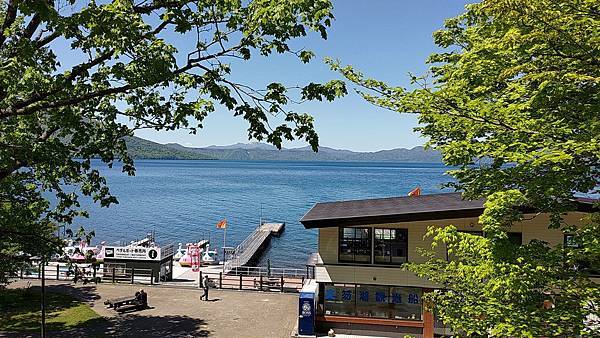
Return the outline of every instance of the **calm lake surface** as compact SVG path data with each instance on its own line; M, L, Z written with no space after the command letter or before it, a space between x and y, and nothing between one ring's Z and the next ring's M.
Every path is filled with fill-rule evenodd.
M142 238L145 234L154 230L159 243L186 243L210 237L213 246L223 246L223 231L215 228L215 224L224 217L228 219L227 246L236 246L258 225L262 211L263 219L286 222L286 229L280 238L274 238L259 264L264 265L269 258L273 267L294 267L303 268L309 253L316 252L317 231L304 229L298 220L317 202L398 196L404 196L416 186L420 186L425 194L441 192L441 184L451 179L443 174L447 168L441 164L401 163L263 161L196 161L174 160L137 160L136 165L136 175L132 177L123 174L119 168L108 169L100 167L110 186L112 193L118 197L120 203L104 209L92 204L83 205L90 211L90 219L80 219L76 224L96 231L95 244L103 240L111 243Z

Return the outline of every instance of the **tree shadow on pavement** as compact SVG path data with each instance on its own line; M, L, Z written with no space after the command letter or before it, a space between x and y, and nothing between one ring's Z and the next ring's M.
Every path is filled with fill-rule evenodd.
M210 333L204 320L181 315L168 315L158 316L146 315L143 311L124 314L108 318L104 317L92 319L75 328L58 327L59 325L48 325L48 337L170 337L208 337ZM47 294L66 294L94 307L94 301L101 298L94 284L75 286L71 284L46 285ZM1 331L0 337L40 337L39 332L13 332ZM39 287L32 287L34 294L39 294Z
M210 332L206 327L205 320L197 319L186 316L170 315L164 316L145 316L130 314L118 317L110 318L101 318L91 321L84 326L74 329L48 332L48 337L143 337L210 337ZM0 336L13 337L40 337L39 333L18 333L2 332Z
M94 301L101 298L98 293L95 285L93 284L82 285L77 286L70 284L61 284L57 285L49 285L45 287L48 292L62 293L67 294L80 300L81 301L92 305Z
M205 320L193 318L186 316L175 315L155 316L146 316L135 314L128 314L121 316L112 318L96 325L92 325L86 328L85 332L80 332L87 336L133 337L208 337L210 332L206 327ZM68 336L73 337L73 335Z

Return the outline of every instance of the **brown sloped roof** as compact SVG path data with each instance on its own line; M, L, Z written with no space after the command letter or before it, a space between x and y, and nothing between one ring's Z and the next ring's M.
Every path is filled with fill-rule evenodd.
M462 199L462 193L442 193L427 195L358 200L317 203L308 211L300 221L307 228L314 228L374 224L397 222L477 217L483 212L484 199L471 201ZM588 201L577 200L579 205L588 203Z

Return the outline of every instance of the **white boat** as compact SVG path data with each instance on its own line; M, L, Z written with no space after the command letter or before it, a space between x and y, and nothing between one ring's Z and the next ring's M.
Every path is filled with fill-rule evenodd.
M202 264L209 264L207 265L213 264L217 264L219 263L218 258L218 252L215 250L210 250L208 244L207 246L202 252L201 256L201 260Z
M100 245L94 246L89 246L88 242L82 241L78 243L71 240L69 240L67 244L63 249L64 254L66 259L73 262L101 261L104 259L103 252L103 248L106 242L101 242Z
M174 260L177 261L181 261L179 260L183 257L187 254L187 250L182 248L182 243L178 243L178 248L175 253L174 256Z
M188 244L188 248L197 248L194 250L200 250L200 263L203 265L219 264L218 257L218 252L215 250L210 250L209 244L205 243L201 243L205 248L198 248L198 245L192 244ZM184 252L178 261L181 267L188 267L193 265L193 259L190 254L190 250L184 250Z

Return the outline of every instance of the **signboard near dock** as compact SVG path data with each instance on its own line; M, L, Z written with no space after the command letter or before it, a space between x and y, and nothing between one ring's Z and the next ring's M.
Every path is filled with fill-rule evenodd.
M104 257L109 259L136 260L152 260L161 261L161 248L155 247L151 247L128 246L124 247L104 247Z
M160 280L171 280L172 276L174 249L173 244L160 247L156 246L143 246L139 245L119 246L108 246L103 248L104 252L104 263L103 267L106 275L112 277L114 271L122 274L131 273L135 271L151 276L157 283Z

